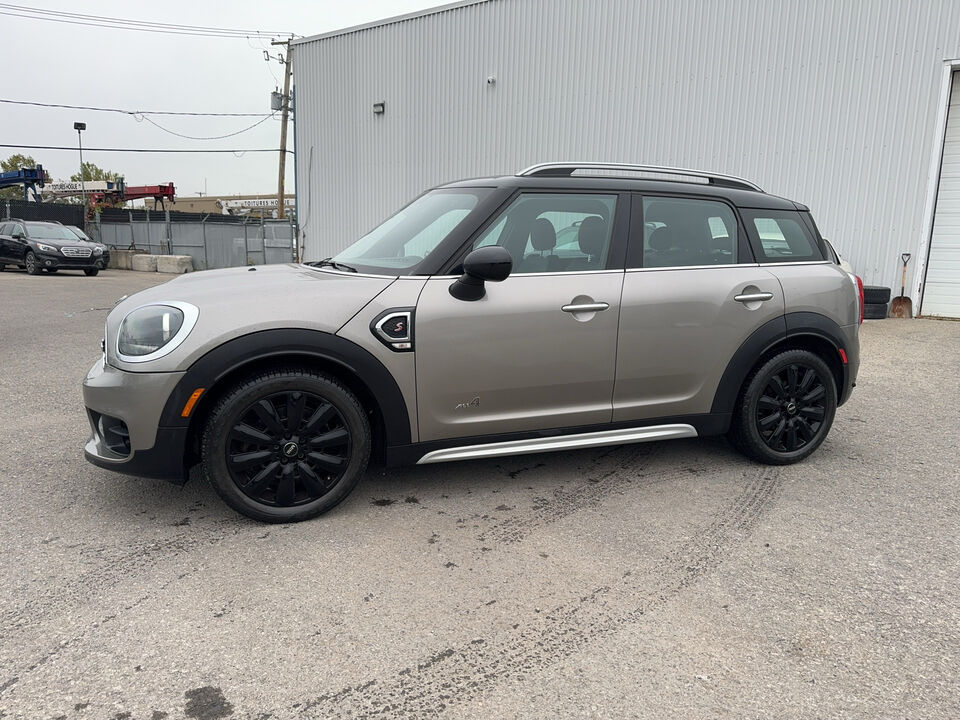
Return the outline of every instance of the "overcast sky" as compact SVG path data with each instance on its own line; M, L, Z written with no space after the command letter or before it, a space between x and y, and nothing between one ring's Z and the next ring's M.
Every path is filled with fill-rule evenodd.
M263 60L264 47L276 53L267 40L190 37L80 26L0 15L6 62L0 85L0 99L131 109L200 112L270 112L270 92L283 82L283 65ZM281 0L232 0L228 3L169 0L162 2L101 0L97 3L55 0L32 3L20 0L22 6L135 20L231 28L285 31L307 36L445 4L450 0ZM88 123L82 139L85 147L164 148L278 148L280 119L269 120L250 131L225 140L195 141L178 138L132 116L88 111L41 108L0 104L0 143L76 146L75 120ZM123 174L128 185L141 185L174 182L179 196L195 195L205 189L212 196L277 192L278 157L276 153L222 154L148 154L100 153L84 150L84 160ZM154 121L173 131L192 136L221 136L253 124L258 118L202 118L151 116ZM18 152L34 156L55 179L66 179L79 168L77 151L0 149L0 158ZM287 162L287 191L293 191L293 162ZM288 141L292 149L292 125Z

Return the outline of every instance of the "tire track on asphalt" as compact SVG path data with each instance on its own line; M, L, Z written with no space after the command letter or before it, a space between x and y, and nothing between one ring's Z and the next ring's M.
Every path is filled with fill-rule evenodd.
M780 468L766 467L745 471L743 489L707 526L693 534L686 542L646 572L627 571L608 585L597 587L542 614L512 635L494 639L476 638L465 645L445 648L419 663L401 669L395 676L383 679L374 678L317 697L287 710L311 717L416 718L439 715L449 707L481 696L497 683L508 678L527 675L575 653L596 638L614 633L621 627L657 611L717 566L730 551L749 536L781 490Z
M206 526L188 525L189 530L170 537L133 544L133 548L115 557L110 556L110 545L91 550L81 550L81 554L93 554L104 559L101 565L74 576L69 581L58 585L49 593L28 598L17 607L0 613L0 636L8 637L12 633L45 623L50 617L67 612L109 589L113 588L161 562L188 553L199 546L212 545L252 528L241 520L228 519L213 522Z
M504 544L519 542L537 528L550 524L589 506L597 504L610 494L616 491L636 477L628 474L636 462L649 459L659 454L660 446L652 443L613 448L599 455L593 460L595 467L590 469L585 479L571 488L561 487L555 488L549 498L539 497L534 498L532 511L510 517L495 523L481 533L478 539L482 543L487 541ZM603 461L613 456L612 467L603 467Z

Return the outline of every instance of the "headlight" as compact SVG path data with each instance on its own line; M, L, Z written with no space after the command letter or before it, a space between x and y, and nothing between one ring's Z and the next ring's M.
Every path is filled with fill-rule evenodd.
M134 310L127 314L121 323L117 341L118 357L127 362L143 362L161 357L169 353L186 338L195 323L200 311L197 308L186 303L175 303L148 305Z
M93 253L94 255L99 256L103 254L104 250L102 247L98 246L94 248Z
M58 248L48 245L41 243L37 243L38 249L43 252L55 253L59 253Z

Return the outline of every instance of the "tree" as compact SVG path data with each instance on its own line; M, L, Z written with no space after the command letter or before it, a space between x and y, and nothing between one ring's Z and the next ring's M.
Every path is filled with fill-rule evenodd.
M37 165L35 160L30 156L17 153L4 160L0 160L0 171L5 172L14 171L26 168L33 168ZM22 186L12 186L6 188L0 189L0 200L13 199L23 199L23 190ZM49 180L49 175L45 172L45 178Z
M121 176L113 171L103 169L92 163L84 162L82 165L83 181L115 181ZM81 173L75 173L69 178L75 182L81 182Z

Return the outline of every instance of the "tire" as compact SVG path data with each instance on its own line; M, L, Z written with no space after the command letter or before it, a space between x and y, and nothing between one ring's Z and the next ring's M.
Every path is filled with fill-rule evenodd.
M86 275L90 277L97 276L99 272L99 268L86 268L88 269L84 269L85 276Z
M864 319L885 319L888 315L888 308L887 304L877 304L865 303L864 308Z
M371 431L366 412L353 394L337 380L308 369L289 367L263 371L238 383L216 403L204 427L201 451L204 470L214 489L227 504L239 513L263 522L294 522L308 519L329 511L350 494L365 471L371 452Z
M1 263L0 264L0 272L3 272L5 269L5 264Z
M864 304L886 304L890 301L891 295L891 288L876 286L864 286Z
M765 464L782 465L799 462L814 452L823 441L832 426L837 406L837 390L833 374L823 359L807 350L794 349L782 352L765 361L748 376L738 398L729 435L732 442L746 456Z
M26 272L30 275L41 275L42 269L36 259L36 257L32 251L28 251L25 257L25 266Z
M47 268L46 271L47 272L50 274L55 274L58 270L58 268Z

